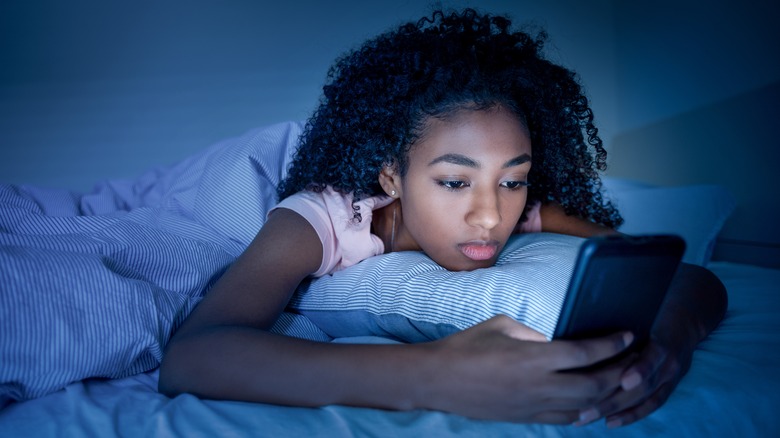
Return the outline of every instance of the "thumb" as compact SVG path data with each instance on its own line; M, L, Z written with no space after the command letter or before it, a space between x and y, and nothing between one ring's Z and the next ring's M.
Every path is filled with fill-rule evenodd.
M524 324L504 315L502 315L493 318L497 324L499 324L502 332L506 335L512 338L525 341L547 342L546 336Z

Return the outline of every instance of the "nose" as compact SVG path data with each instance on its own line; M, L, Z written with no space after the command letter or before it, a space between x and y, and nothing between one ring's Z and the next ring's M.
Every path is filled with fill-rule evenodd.
M501 220L501 216L499 208L499 201L498 194L491 191L475 193L469 212L467 213L466 222L471 226L477 226L489 230L497 226Z

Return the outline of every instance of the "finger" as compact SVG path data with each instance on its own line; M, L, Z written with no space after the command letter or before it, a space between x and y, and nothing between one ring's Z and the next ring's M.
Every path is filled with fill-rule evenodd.
M623 389L625 379L621 379L621 389L595 405L593 409L601 416L610 417L618 413L631 411L636 407L644 405L648 408L654 406L647 401L658 395L663 388L674 388L674 383L667 381L659 381L659 374L655 374L650 377L644 379L630 390ZM661 401L665 401L664 397Z
M532 417L532 423L555 424L573 424L578 418L578 410L561 410L559 411L547 411L538 413Z
M515 339L527 341L546 342L547 338L543 334L512 318L505 315L498 315L488 320L493 324L494 324L506 335Z
M660 350L652 345L649 345L640 352L635 362L629 367L625 371L621 379L622 388L626 391L630 391L637 387L644 382L651 380L656 377L664 361L664 355Z
M518 323L508 328L508 329L505 333L509 336L519 340L539 342L547 342L546 336L541 333L522 324Z
M630 332L623 332L604 337L574 341L556 341L560 347L552 357L554 367L559 370L566 370L586 367L594 364L614 356L622 351L630 345L634 338Z
M633 353L615 362L606 364L602 366L592 367L585 371L585 375L589 378L598 381L606 381L612 383L604 388L600 393L594 394L595 398L593 404L601 403L605 400L616 395L618 390L622 390L622 379L626 370L636 359L637 355Z
M557 393L557 397L575 399L580 403L571 406L574 408L581 408L595 405L607 398L621 388L620 378L622 374L622 369L617 367L606 367L602 369L580 372L575 372L557 373L552 375L551 379L556 379L552 383L558 388Z
M616 361L607 361L606 363L592 367L586 369L590 371L596 373L607 370L614 371L618 371L621 377L629 370L629 367L633 366L636 361L638 360L639 356L637 353L630 353Z
M622 389L621 380L624 370L636 360L638 354L633 353L616 362L609 364L591 371L592 375L602 375L606 374L611 376L616 375L617 382L612 390L604 393L602 397L595 399L593 403L588 405L587 409L582 409L579 414L579 419L573 424L576 426L582 426L593 422L603 417L605 413L614 413L615 411L610 411L608 406L631 406L624 400L630 400L633 396L627 393Z
M581 398L562 395L556 395L556 398L541 400L537 404L540 410L551 411L558 411L560 412L565 411L573 413L573 417L578 417L580 412L588 403Z
M616 414L610 415L606 417L606 423L609 428L614 428L624 426L635 422L649 415L665 403L668 399L674 387L672 383L665 383L659 387L658 391L641 403L631 408Z

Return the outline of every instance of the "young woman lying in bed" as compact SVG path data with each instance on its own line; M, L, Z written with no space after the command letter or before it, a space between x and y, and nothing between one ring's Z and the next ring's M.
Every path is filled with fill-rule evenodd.
M339 60L330 71L321 105L306 125L299 150L278 192L281 200L251 244L180 327L168 345L161 368L159 390L170 395L186 392L207 398L245 400L304 406L342 404L394 409L434 409L480 418L525 422L586 423L604 417L610 426L625 425L646 416L662 404L688 369L694 348L717 324L725 312L725 290L708 270L687 264L680 269L655 326L652 341L637 354L612 365L585 372L559 372L586 366L618 354L632 342L632 334L620 333L597 339L546 342L543 335L510 318L499 316L438 341L416 344L380 345L345 345L312 342L268 333L299 284L308 277L326 275L378 254L397 251L421 251L447 269L461 271L493 266L511 233L542 231L584 236L612 233L622 220L613 205L602 197L600 175L607 157L592 121L592 113L572 72L542 58L542 39L511 31L508 19L468 12L446 15L439 13L371 40Z

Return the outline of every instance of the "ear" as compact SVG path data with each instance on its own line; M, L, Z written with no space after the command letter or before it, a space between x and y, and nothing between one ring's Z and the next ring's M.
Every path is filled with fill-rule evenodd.
M387 195L397 199L402 194L401 185L401 179L400 175L397 171L397 167L394 165L385 165L379 175L378 178L379 183Z

